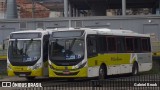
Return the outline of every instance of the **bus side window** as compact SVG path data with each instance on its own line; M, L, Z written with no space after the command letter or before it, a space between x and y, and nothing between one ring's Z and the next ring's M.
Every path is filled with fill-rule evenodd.
M102 54L107 52L107 41L105 36L99 36L97 40L97 47L98 51L97 49L98 53L101 53Z
M107 37L108 50L108 52L115 53L118 51L115 49L117 49L116 46L116 38L114 37Z
M146 52L151 51L150 48L150 40L147 38L143 38L141 39L142 45L142 51Z
M95 36L88 36L87 39L87 56L89 57L93 57L97 55L96 41L96 40Z
M141 39L139 38L134 38L134 52L137 53L141 52Z
M49 35L44 35L43 40L43 62L46 62L48 59L48 49L49 39Z
M133 38L131 37L127 37L125 38L126 42L126 48L127 52L133 52L134 49L133 44Z
M125 46L125 38L123 37L117 37L117 52L120 53L124 53L126 49Z

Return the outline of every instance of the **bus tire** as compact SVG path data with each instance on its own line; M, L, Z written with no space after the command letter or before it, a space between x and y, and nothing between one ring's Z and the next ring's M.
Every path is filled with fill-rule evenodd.
M98 79L101 80L107 79L106 78L106 71L107 73L106 68L104 65L101 65L99 69L99 75Z
M35 79L35 77L31 76L25 78L29 81L30 81Z
M139 71L138 67L138 63L135 62L133 65L132 70L132 75L134 76L138 75Z

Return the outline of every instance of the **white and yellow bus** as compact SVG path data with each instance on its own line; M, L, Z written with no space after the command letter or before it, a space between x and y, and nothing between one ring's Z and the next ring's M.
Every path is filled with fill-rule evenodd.
M135 33L135 32L127 30L115 30L103 28L104 29L97 29L81 28L77 29L75 28L67 29L67 28L64 30L60 30L51 34L49 44L49 77L58 78L78 78L95 77L99 77L99 79L105 79L107 75L123 74L127 73L131 73L136 76L139 72L148 71L152 68L152 58L150 40L150 35L144 34Z
M48 76L48 48L49 38L50 34L49 31L42 30L38 29L39 30L32 30L22 31L12 32L10 35L8 49L7 62L7 66L8 76L20 76L25 77L29 80L36 78L34 77L44 76Z

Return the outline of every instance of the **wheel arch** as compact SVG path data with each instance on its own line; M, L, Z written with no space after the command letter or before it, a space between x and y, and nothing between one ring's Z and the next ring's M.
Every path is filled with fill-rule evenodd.
M139 65L137 61L135 61L134 60L133 65L136 64L138 67L139 69ZM132 67L133 67L133 66L132 65Z
M104 67L105 71L106 71L106 75L108 75L107 70L108 72L107 68L108 69L106 64L105 63L101 63L100 68L101 66Z

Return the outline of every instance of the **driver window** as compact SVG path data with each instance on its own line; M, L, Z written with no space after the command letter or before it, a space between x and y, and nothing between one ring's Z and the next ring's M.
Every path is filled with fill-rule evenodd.
M96 37L94 36L88 36L87 39L87 51L88 57L93 57L97 55L96 42Z

